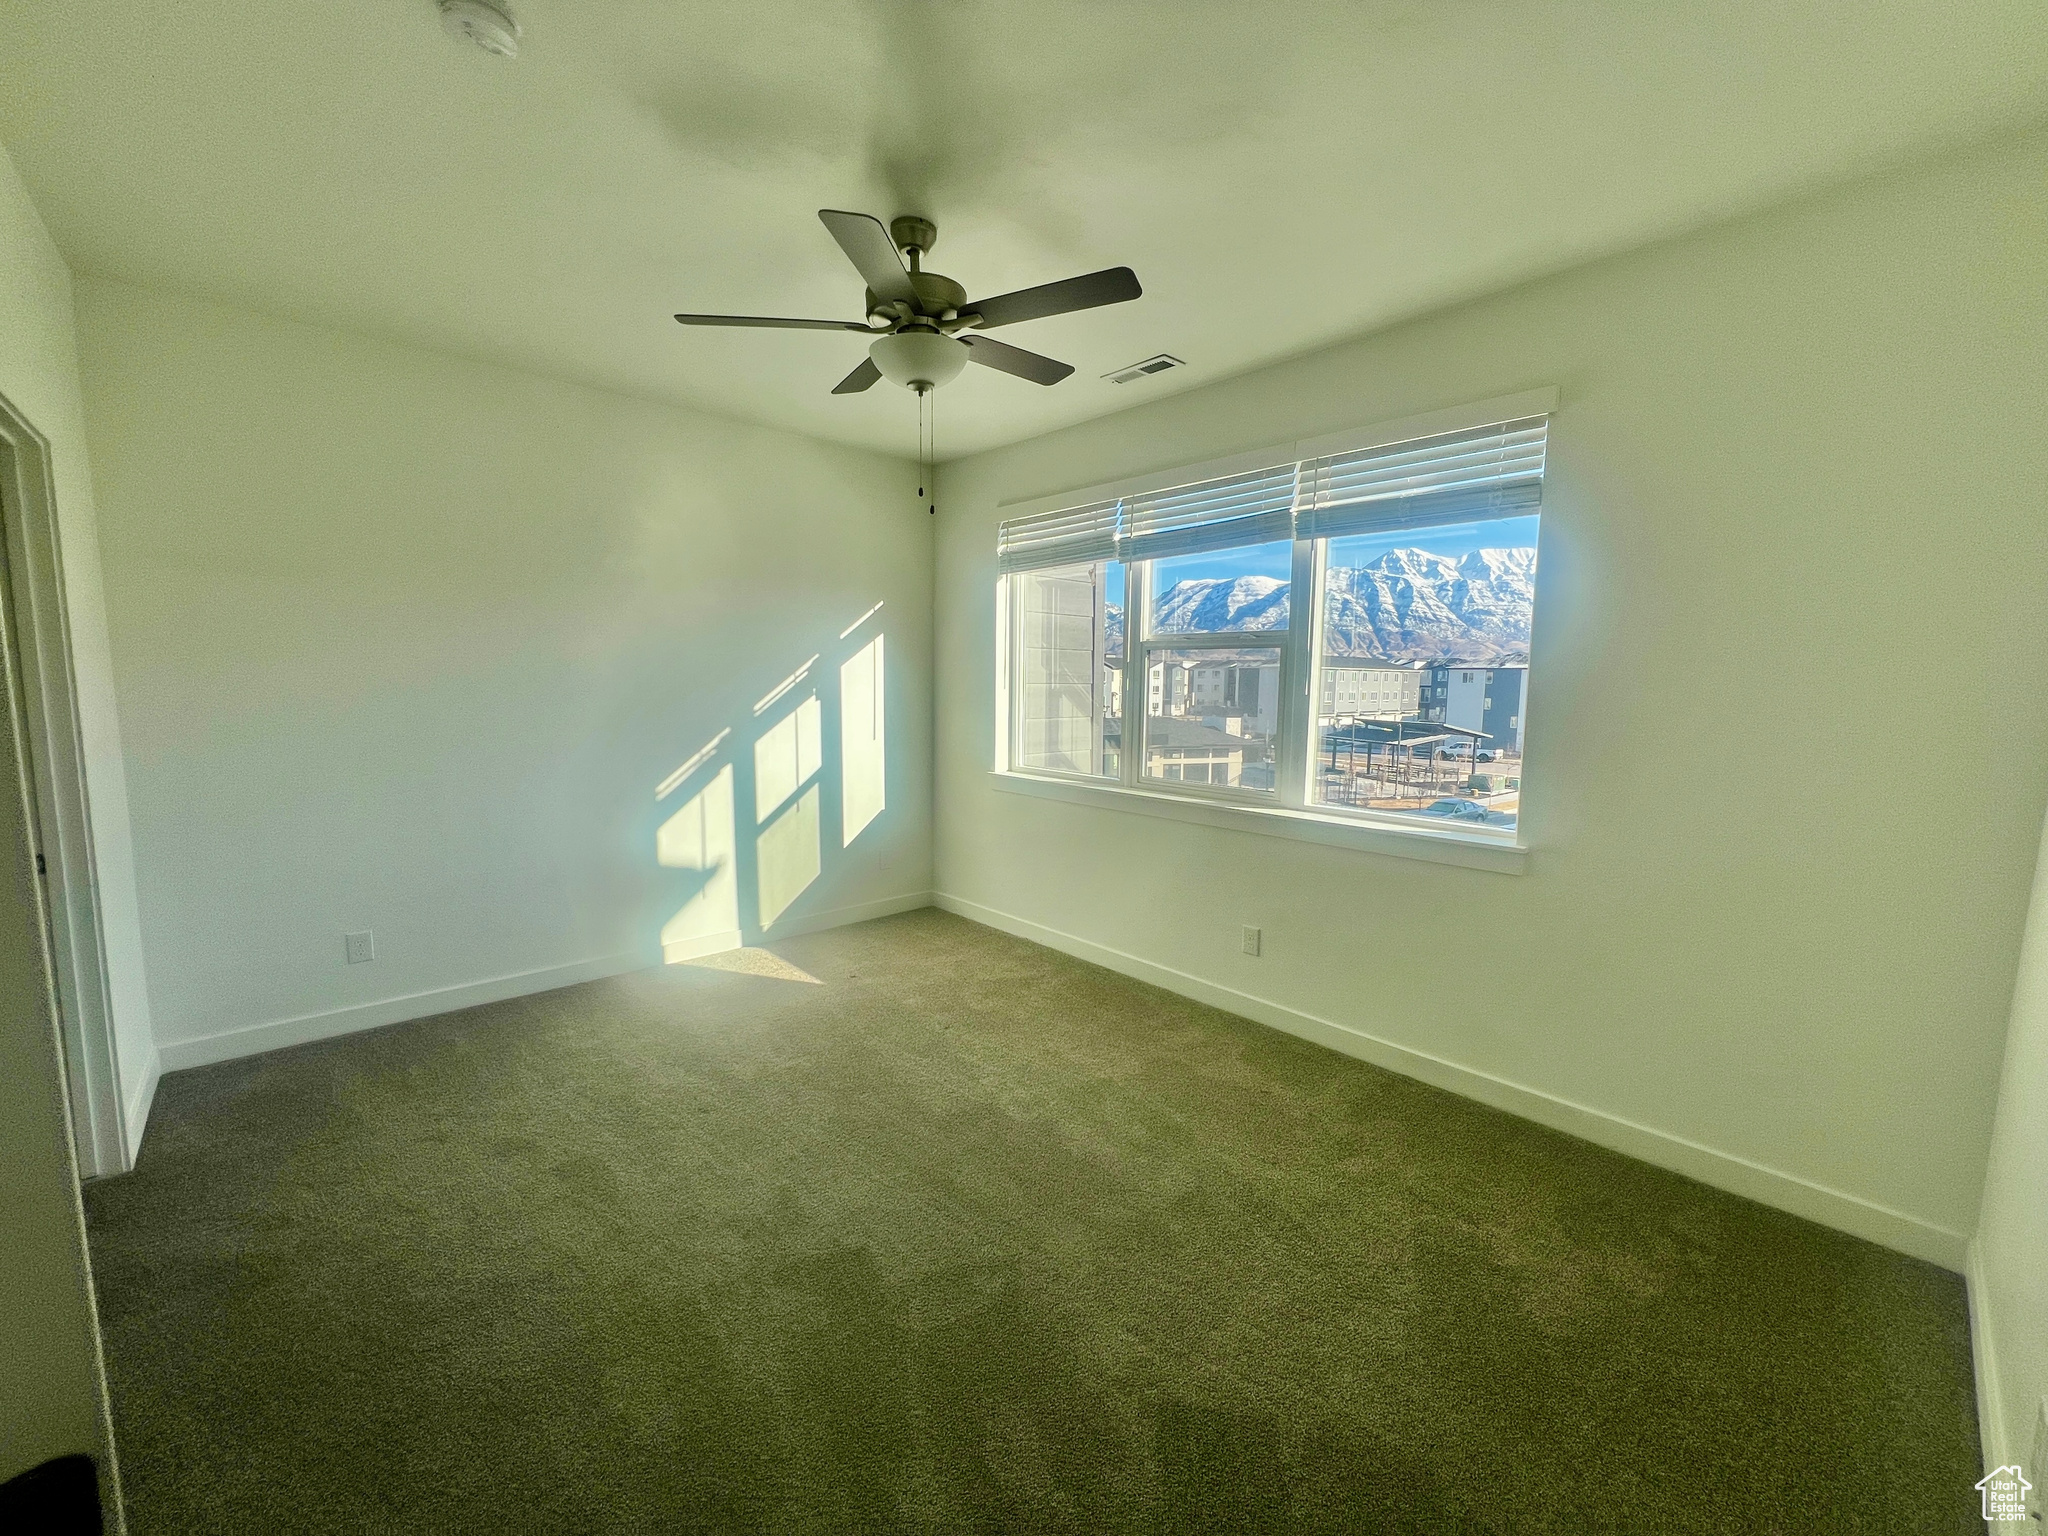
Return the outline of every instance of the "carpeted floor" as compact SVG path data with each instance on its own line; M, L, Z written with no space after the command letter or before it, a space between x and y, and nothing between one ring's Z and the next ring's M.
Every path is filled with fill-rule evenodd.
M165 1078L138 1171L89 1191L90 1227L133 1533L807 1531L1974 1532L1978 1468L1964 1292L1956 1276L1669 1175L958 919L927 911L779 944L741 970L675 966Z

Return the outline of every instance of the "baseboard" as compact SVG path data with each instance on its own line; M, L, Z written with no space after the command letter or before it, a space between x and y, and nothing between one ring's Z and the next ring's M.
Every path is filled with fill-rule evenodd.
M854 923L932 906L936 903L932 892L919 891L821 911L797 915L773 925L763 937L766 942L800 936Z
M744 943L744 935L737 929L699 935L688 939L666 942L662 946L663 964L679 964L741 947Z
M161 1070L167 1073L535 993L646 968L651 961L642 953L613 955L505 975L242 1028L193 1039L162 1043L159 1047Z
M161 1051L152 1048L145 1068L124 1106L123 1143L127 1168L132 1170L138 1158L153 1101L164 1067Z
M496 1002L646 968L650 957L638 953L614 955L506 975L162 1044L148 1084L153 1096L157 1074L201 1066L492 1002ZM807 914L777 924L765 938L770 942L933 905L932 893L919 891ZM682 941L664 948L664 959L673 962L738 947L743 937L736 931Z
M1981 1243L1975 1239L1969 1241L1964 1272L1983 1466L1986 1471L2006 1464L2014 1458L2006 1428L1988 1281L1983 1268Z
M1962 1234L1865 1199L1370 1034L1364 1031L1278 1004L950 894L936 892L932 902L942 909L1269 1026L1529 1120L1954 1271L1965 1268L1967 1240Z

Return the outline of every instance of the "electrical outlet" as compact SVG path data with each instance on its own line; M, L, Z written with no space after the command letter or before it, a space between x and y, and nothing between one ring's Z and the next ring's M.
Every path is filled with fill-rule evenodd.
M367 963L375 959L373 931L365 930L344 935L346 961L350 964Z
M1262 933L1259 927L1244 926L1241 931L1241 946L1243 954L1254 957L1260 956Z

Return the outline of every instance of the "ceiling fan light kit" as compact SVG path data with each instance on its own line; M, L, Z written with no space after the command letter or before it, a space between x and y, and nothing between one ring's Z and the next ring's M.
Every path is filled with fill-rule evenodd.
M884 378L919 392L952 382L964 369L971 355L966 344L937 330L906 329L878 338L870 347L871 359Z
M684 325L849 331L875 336L868 358L832 389L836 395L862 392L884 377L922 395L957 378L970 361L1043 385L1055 385L1075 372L1071 365L978 334L995 327L1133 300L1141 296L1142 289L1132 269L1120 267L981 300L967 300L967 290L948 276L923 270L923 260L936 244L937 228L928 218L899 216L886 228L871 215L826 209L818 215L867 284L866 322L677 313L675 319ZM443 5L480 4L483 0L441 0Z
M452 36L471 43L492 54L507 58L517 56L521 28L509 10L485 0L438 0L443 27Z

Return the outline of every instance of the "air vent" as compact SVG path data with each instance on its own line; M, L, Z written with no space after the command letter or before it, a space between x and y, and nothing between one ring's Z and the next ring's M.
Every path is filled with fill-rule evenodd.
M1162 354L1103 376L1113 383L1122 384L1178 367L1186 366L1183 361L1170 355Z

